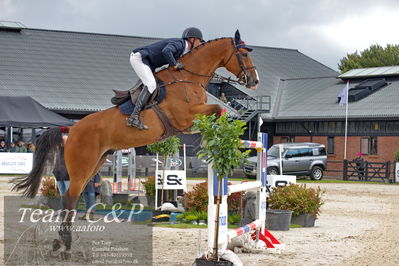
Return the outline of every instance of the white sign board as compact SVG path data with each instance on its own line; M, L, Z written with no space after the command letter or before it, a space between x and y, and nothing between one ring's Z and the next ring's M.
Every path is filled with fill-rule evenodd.
M267 175L267 181L268 183L272 188L275 187L285 186L291 184L296 184L296 176L290 175Z
M399 183L399 163L396 163L395 172L395 182L398 183Z
M16 153L0 152L0 174L27 174L32 170L33 158L33 154L31 153Z
M181 189L186 190L186 171L184 170L166 170L166 176L165 180L164 189L173 189L173 190L177 189ZM163 170L159 170L156 174L157 178L157 189L162 189L162 182Z

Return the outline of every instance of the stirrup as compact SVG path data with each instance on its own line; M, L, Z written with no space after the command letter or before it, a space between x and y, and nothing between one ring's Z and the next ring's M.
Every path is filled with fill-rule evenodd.
M127 124L127 126L131 127L133 126L141 130L145 130L149 128L148 127L142 123L138 117L137 118L130 116L131 117L126 118Z

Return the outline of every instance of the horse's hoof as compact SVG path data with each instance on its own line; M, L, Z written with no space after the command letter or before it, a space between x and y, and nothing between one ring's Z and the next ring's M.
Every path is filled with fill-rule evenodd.
M49 252L49 253L51 257L59 257L59 256L61 252L60 250L54 251L55 250Z
M60 249L61 247L61 241L58 239L54 239L53 242L53 252L54 252Z
M62 253L61 251L61 256L63 260L70 260L71 258L71 251L63 251Z

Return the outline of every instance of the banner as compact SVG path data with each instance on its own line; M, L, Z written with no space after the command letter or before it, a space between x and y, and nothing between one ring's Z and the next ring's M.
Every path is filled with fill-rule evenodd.
M0 155L0 174L27 174L31 171L33 162L33 154L31 153L13 153L1 152Z
M395 169L395 182L398 183L399 183L399 164L397 161Z
M166 176L165 180L164 189L181 189L186 190L186 171L184 170L166 170ZM158 170L156 174L157 178L157 187L158 189L162 189L162 182L163 170Z

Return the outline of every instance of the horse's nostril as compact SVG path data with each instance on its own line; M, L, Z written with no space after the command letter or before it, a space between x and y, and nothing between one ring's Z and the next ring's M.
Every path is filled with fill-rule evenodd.
M258 84L259 82L259 80L255 80L255 84Z

